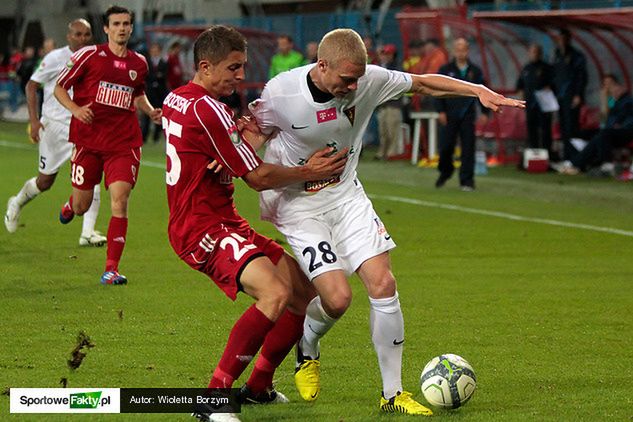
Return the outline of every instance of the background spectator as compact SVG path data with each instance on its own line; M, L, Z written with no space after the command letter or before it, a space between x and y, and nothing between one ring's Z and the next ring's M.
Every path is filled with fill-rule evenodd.
M570 160L565 162L557 169L564 174L576 175L581 171L585 171L591 166L601 166L600 173L613 175L614 167L612 160L613 149L625 146L633 140L633 98L615 75L608 74L603 77L602 88L605 93L603 97L607 104L611 99L615 100L609 111L604 127L591 140L582 151L577 154Z
M570 141L573 137L577 136L579 129L579 123L580 109L583 103L588 79L585 56L578 50L571 45L571 33L566 29L561 29L557 40L557 48L555 52L553 63L554 72L553 81L559 105L559 118L561 137L563 144L563 158L569 160L576 152Z
M182 46L180 42L176 41L170 47L168 52L167 63L167 84L170 91L184 85L185 81L183 75L183 70L180 55L181 50Z
M552 112L542 112L535 95L536 90L552 89L552 83L553 71L552 66L542 60L542 47L537 44L531 44L528 51L529 59L529 63L523 68L517 81L516 88L520 96L524 97L526 101L526 118L528 133L528 148L543 148L548 150L551 157L552 151Z
M441 188L452 175L454 170L453 157L458 135L460 139L461 149L460 184L462 191L471 191L475 190L474 172L475 150L475 138L476 98L453 98L451 99L436 99L436 109L440 114L439 121L441 125L440 144L440 154L438 168L440 174L435 184L437 188ZM440 68L438 73L477 84L484 84L482 70L469 60L469 42L463 38L458 38L453 43L453 52L454 60ZM481 116L484 125L487 120L488 110L482 106L483 116Z
M154 43L149 47L148 68L148 73L146 79L146 94L150 103L157 106L162 104L169 91L167 85L168 64L162 55L162 49L159 43ZM153 127L153 140L155 144L159 141L162 130L161 125L154 124L149 116L143 113L141 117L141 127L144 143L146 142L150 131Z
M313 41L307 44L305 50L305 55L304 64L317 63L318 43Z
M269 78L272 78L280 73L300 66L304 63L303 55L299 52L293 49L294 45L292 38L288 35L284 34L277 37L278 52L272 57L269 72Z
M379 106L377 111L379 138L379 148L375 158L385 160L397 153L396 149L398 145L398 141L402 122L402 104L401 99L394 99L386 102ZM379 52L379 56L380 66L392 70L401 70L397 60L397 47L393 44L387 44L382 47Z

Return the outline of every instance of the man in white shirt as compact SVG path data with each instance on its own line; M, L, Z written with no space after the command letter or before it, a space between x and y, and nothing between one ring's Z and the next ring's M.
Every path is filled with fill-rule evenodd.
M26 86L27 100L30 123L30 137L33 142L39 144L39 176L28 179L18 194L9 199L4 220L7 231L13 233L17 230L21 209L30 201L41 193L51 188L62 165L70 158L73 146L68 140L68 135L71 113L60 104L52 94L60 71L66 67L73 53L87 45L92 37L90 24L84 19L79 19L69 22L67 36L68 45L50 52L43 59L40 65L33 74ZM93 201L89 210L84 216L82 231L79 241L80 246L103 246L107 238L94 230L99 208L100 193L97 185L94 194ZM44 97L41 120L39 116L37 90L41 84Z
M372 206L356 176L356 169L362 144L362 135L376 106L409 92L437 96L477 96L483 105L496 111L501 106L525 107L523 102L506 98L481 85L477 85L440 75L417 75L366 65L367 53L361 37L351 29L337 29L326 34L319 45L317 63L282 73L268 82L260 98L250 105L261 132L271 134L264 161L287 166L302 165L313 152L325 146L332 146L335 151L349 149L349 156L345 171L339 176L262 192L260 205L263 219L271 221L286 238L302 268L314 285L319 294L307 308L303 337L297 347L296 385L304 401L315 401L320 391L319 368L319 340L344 313L351 301L352 292L347 279L353 272L357 273L367 289L370 303L370 329L383 380L383 391L380 403L381 411L423 415L432 415L431 411L414 400L402 387L401 371L404 325L388 251L396 246Z

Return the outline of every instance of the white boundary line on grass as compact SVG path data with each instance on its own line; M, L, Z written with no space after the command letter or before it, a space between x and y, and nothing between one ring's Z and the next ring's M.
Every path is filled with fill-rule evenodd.
M620 235L628 237L633 237L633 231L630 231L606 227L560 221L556 220L521 216L504 212L492 211L455 205L434 202L396 196L368 194L370 198L433 208L444 209L454 211L500 218L516 221L522 221L561 227L572 228L605 233ZM0 140L0 146L22 149L34 149L33 145L22 144ZM165 164L155 162L147 160L143 160L140 165L160 169L165 169Z
M504 212L492 211L455 205L438 203L434 202L394 196L386 195L378 195L370 194L369 197L373 199L385 200L433 208L447 209L448 210L468 213L507 219L509 220L530 222L555 226L580 229L586 230L620 235L629 237L633 237L633 231L629 231L607 227L596 226L592 225L576 223L572 223L556 220L521 216Z

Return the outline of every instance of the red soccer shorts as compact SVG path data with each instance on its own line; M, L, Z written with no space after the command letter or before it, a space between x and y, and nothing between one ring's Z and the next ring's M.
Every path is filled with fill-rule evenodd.
M75 146L71 159L71 176L72 186L78 189L85 190L90 190L101 182L103 172L105 175L105 184L106 190L112 182L122 181L129 183L134 187L137 180L141 155L141 148L139 147L123 151L109 152L91 150L82 146Z
M181 258L192 268L208 275L229 298L235 301L238 291L242 290L240 279L241 274L247 264L257 257L266 256L276 265L285 252L283 248L271 239L259 234L250 228L246 230L237 230L224 226L225 228L214 227L205 233L194 250Z

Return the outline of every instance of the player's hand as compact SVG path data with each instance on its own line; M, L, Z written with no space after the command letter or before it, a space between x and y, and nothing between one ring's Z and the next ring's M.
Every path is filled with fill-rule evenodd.
M218 173L223 169L223 166L216 160L214 160L207 165L207 169L213 171L213 173L217 174Z
M507 106L521 108L525 108L525 101L509 98L497 93L482 85L478 95L480 102L486 107L496 112L500 109L501 106Z
M85 124L91 124L94 117L94 113L91 109L92 101L90 103L80 107L76 108L72 113L73 116L80 121Z
M243 116L237 120L236 125L240 134L254 149L258 149L267 142L270 136L262 133L255 120L252 116Z
M481 114L478 118L478 124L482 125L480 126L485 126L488 122L489 119L487 115L485 114Z
M581 97L577 95L572 98L572 108L576 108L580 106L582 101Z
M162 109L160 108L154 108L153 110L149 112L149 116L154 123L160 125L161 123L162 113Z
M45 128L43 124L38 120L37 121L31 122L30 127L29 135L32 142L33 143L38 143L40 140L40 130L44 130Z
M348 154L349 148L346 148L334 154L335 149L331 147L327 147L317 151L309 157L305 164L310 174L309 180L317 180L340 174L344 171L346 163L348 159Z
M440 112L438 118L438 122L441 124L439 125L446 126L447 124L447 116L446 112Z

